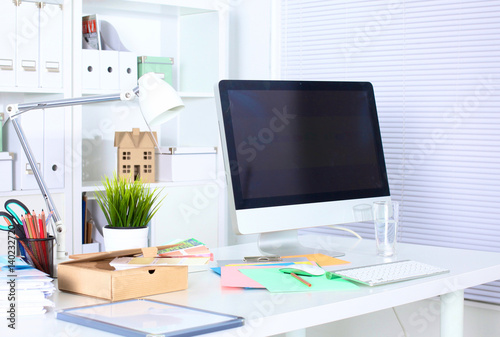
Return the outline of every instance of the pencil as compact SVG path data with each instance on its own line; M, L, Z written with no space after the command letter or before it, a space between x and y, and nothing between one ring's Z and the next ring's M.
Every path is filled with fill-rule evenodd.
M25 215L27 216L28 224L29 224L28 228L30 235L29 239L37 239L37 229L36 231L37 225L35 224L35 220L32 214L28 213ZM36 258L39 262L42 257L40 254L38 247L36 243L38 241L29 241L28 239L28 244L32 250L35 260Z
M44 238L48 237L47 236L47 232L46 221L45 214L42 208L41 214L42 226Z
M26 218L25 216L27 228L28 234L27 238L33 238L33 230L32 226L31 215L30 213L26 213Z
M291 273L292 276L307 286L309 287L313 286L311 284L299 276L294 273Z
M44 239L46 235L45 235L44 231L44 227L42 219L39 216L38 221L39 237L40 239Z
M39 236L41 248L42 251L41 254L43 258L44 267L44 271L48 271L49 269L48 259L47 250L47 245L44 239L46 238L44 231L44 229L43 222L41 217L38 218L39 232Z
M34 210L32 212L32 217L34 233L35 236L34 237L35 239L40 238L40 236L38 222L37 216Z
M21 219L26 238L30 237L29 236L28 229L25 218L24 219L24 215L21 215Z

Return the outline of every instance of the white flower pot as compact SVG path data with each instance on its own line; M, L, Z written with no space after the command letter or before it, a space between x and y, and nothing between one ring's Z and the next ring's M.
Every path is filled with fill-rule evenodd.
M111 251L128 249L141 248L148 247L148 227L113 227L105 226L103 229L104 242L104 246L105 251Z

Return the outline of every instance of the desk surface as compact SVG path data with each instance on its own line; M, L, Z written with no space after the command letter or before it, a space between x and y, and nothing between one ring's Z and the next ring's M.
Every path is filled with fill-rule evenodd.
M450 273L426 278L377 287L360 286L359 290L342 292L336 291L296 293L271 293L264 289L247 290L236 288L221 288L219 276L210 271L189 273L189 285L187 290L148 297L157 300L241 316L246 319L245 326L205 336L267 336L326 323L385 309L437 296L500 279L500 253L494 253L406 244L399 244L397 259L411 259L450 269ZM56 332L60 332L62 336L95 336L96 330L54 319L54 311L50 312L42 316L18 317L18 328L15 332L7 328L5 322L0 325L0 336L59 336ZM375 256L374 242L370 240L361 240L331 236L307 236L300 239L306 246L327 248L347 253L341 258L351 262L350 267L384 262L384 258ZM53 299L56 304L55 310L107 302L103 300L56 291ZM216 259L222 260L240 258L259 254L255 244L240 245L213 249ZM99 331L99 336L112 336L114 335ZM325 268L331 270L346 267L343 266Z

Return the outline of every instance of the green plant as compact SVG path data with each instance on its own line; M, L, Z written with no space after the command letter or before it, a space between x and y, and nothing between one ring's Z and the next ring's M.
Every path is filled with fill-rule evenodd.
M108 222L108 226L113 227L143 227L147 225L158 210L160 205L164 198L159 199L161 189L156 188L152 189L149 185L144 183L139 179L132 182L125 178L119 178L115 172L112 178L104 177L102 181L104 190L97 190L95 193L96 199Z

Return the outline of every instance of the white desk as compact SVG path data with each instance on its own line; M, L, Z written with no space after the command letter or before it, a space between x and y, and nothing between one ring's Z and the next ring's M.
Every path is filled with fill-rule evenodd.
M460 337L463 333L463 289L500 279L500 253L492 253L403 244L398 244L398 259L412 259L450 269L451 273L384 286L374 287L361 286L357 291L338 292L272 293L262 289L252 290L221 288L218 275L210 271L189 274L189 285L188 290L152 296L152 299L231 314L242 316L246 319L244 327L211 334L205 336L268 336L352 317L441 295L442 305L442 337ZM6 322L1 323L0 336L114 336L104 332L54 319L53 311L42 316L34 317L18 317L18 330L14 332L6 327ZM374 241L324 236L318 237L307 236L301 239L306 245L347 252L343 259L351 262L352 266L382 262L383 259L374 255ZM53 298L58 309L101 303L106 301L61 292L57 292ZM213 249L217 259L233 259L259 254L254 244L243 245Z

